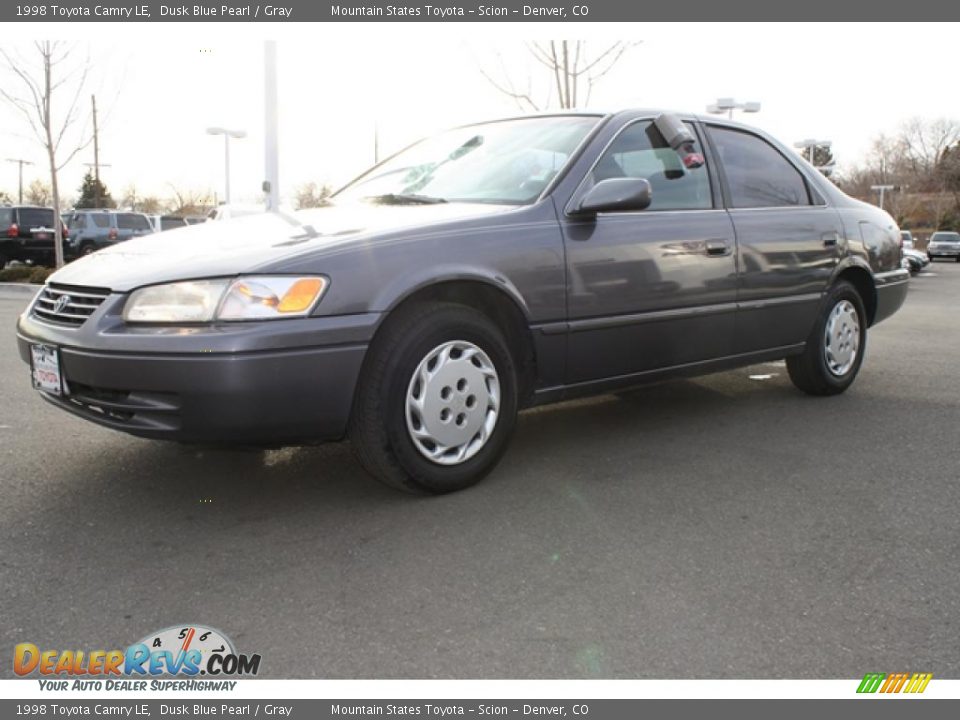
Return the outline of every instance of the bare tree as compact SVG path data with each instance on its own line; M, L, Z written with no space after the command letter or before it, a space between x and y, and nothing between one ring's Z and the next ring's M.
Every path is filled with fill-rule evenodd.
M589 104L590 98L594 85L612 70L628 51L641 43L637 42L616 41L595 53L591 52L586 41L553 40L545 42L527 42L525 46L531 58L548 71L548 82L545 100L540 100L534 88L533 77L527 77L523 86L519 86L508 70L501 55L497 55L498 69L496 73L480 68L481 74L495 89L514 100L521 109L527 111L537 111L554 105L563 109L570 109Z
M143 196L138 194L135 184L131 183L124 189L122 198L120 204L121 207L128 208L132 211L150 214L162 214L165 210L165 205L160 199L155 196Z
M48 206L52 201L52 193L51 186L36 178L25 190L24 197L28 204L40 206Z
M214 205L214 199L210 192L193 189L180 189L171 184L170 186L173 193L173 198L170 204L170 214L181 216L206 214Z
M36 139L46 150L50 177L51 200L55 217L55 252L56 266L61 267L64 263L62 242L61 203L57 173L93 140L83 125L76 140L67 140L71 130L80 117L79 101L88 77L90 66L89 55L80 63L69 63L75 52L75 45L60 41L37 41L33 45L39 65L33 64L24 55L0 48L0 53L8 69L19 81L16 85L21 91L12 90L12 83L0 83L0 95L23 115ZM67 100L62 106L57 103L62 96Z
M925 120L921 118L913 118L902 124L898 138L902 146L903 160L914 174L936 181L937 170L948 149L960 142L960 122L951 119L941 118L934 120Z
M296 209L314 208L323 207L329 204L329 198L332 193L332 188L328 185L319 185L313 181L297 187L295 197Z

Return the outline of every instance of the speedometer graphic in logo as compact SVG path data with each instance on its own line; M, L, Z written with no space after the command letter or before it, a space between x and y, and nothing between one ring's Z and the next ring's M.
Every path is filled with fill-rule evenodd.
M184 656L191 651L199 651L201 660L195 664L201 668L206 667L211 655L231 656L236 654L232 643L224 634L217 630L206 626L196 624L190 625L185 624L166 628L143 638L139 642L147 647L151 653L166 651L171 653L173 657Z

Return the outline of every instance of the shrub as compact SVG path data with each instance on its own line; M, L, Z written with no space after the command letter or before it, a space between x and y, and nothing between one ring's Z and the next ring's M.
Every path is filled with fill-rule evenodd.
M0 282L21 282L29 280L35 268L24 265L16 265L0 270Z
M55 268L51 268L39 266L33 268L29 276L29 282L33 284L44 284L51 273L55 272Z

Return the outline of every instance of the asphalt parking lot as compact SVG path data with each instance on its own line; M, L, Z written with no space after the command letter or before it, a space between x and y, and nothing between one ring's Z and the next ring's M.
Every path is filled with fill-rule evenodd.
M503 463L482 485L454 496L418 500L384 488L364 475L346 444L262 452L198 450L132 438L91 425L48 406L35 396L15 348L13 324L27 297L0 294L0 645L0 676L10 677L13 644L27 641L51 648L106 649L124 646L157 629L180 623L203 623L225 631L242 653L260 652L265 677L381 677L856 678L867 672L924 671L943 678L960 676L960 265L940 261L914 280L904 310L869 333L866 362L853 389L839 398L813 399L794 391L781 362L528 412Z

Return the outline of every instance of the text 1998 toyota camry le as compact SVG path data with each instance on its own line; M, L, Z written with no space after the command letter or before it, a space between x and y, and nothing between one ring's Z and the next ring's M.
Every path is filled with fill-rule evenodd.
M379 479L403 489L440 494L473 484L495 465L507 445L519 408L679 375L699 374L784 357L795 386L817 396L843 392L853 381L863 360L867 328L894 313L906 298L908 273L900 267L899 230L886 212L849 198L787 148L757 130L710 118L628 110L613 115L571 114L519 118L459 128L420 142L375 167L335 195L330 206L289 216L268 214L177 230L125 242L82 259L55 273L18 321L19 349L43 398L79 416L138 436L192 442L279 444L350 438L364 466Z

